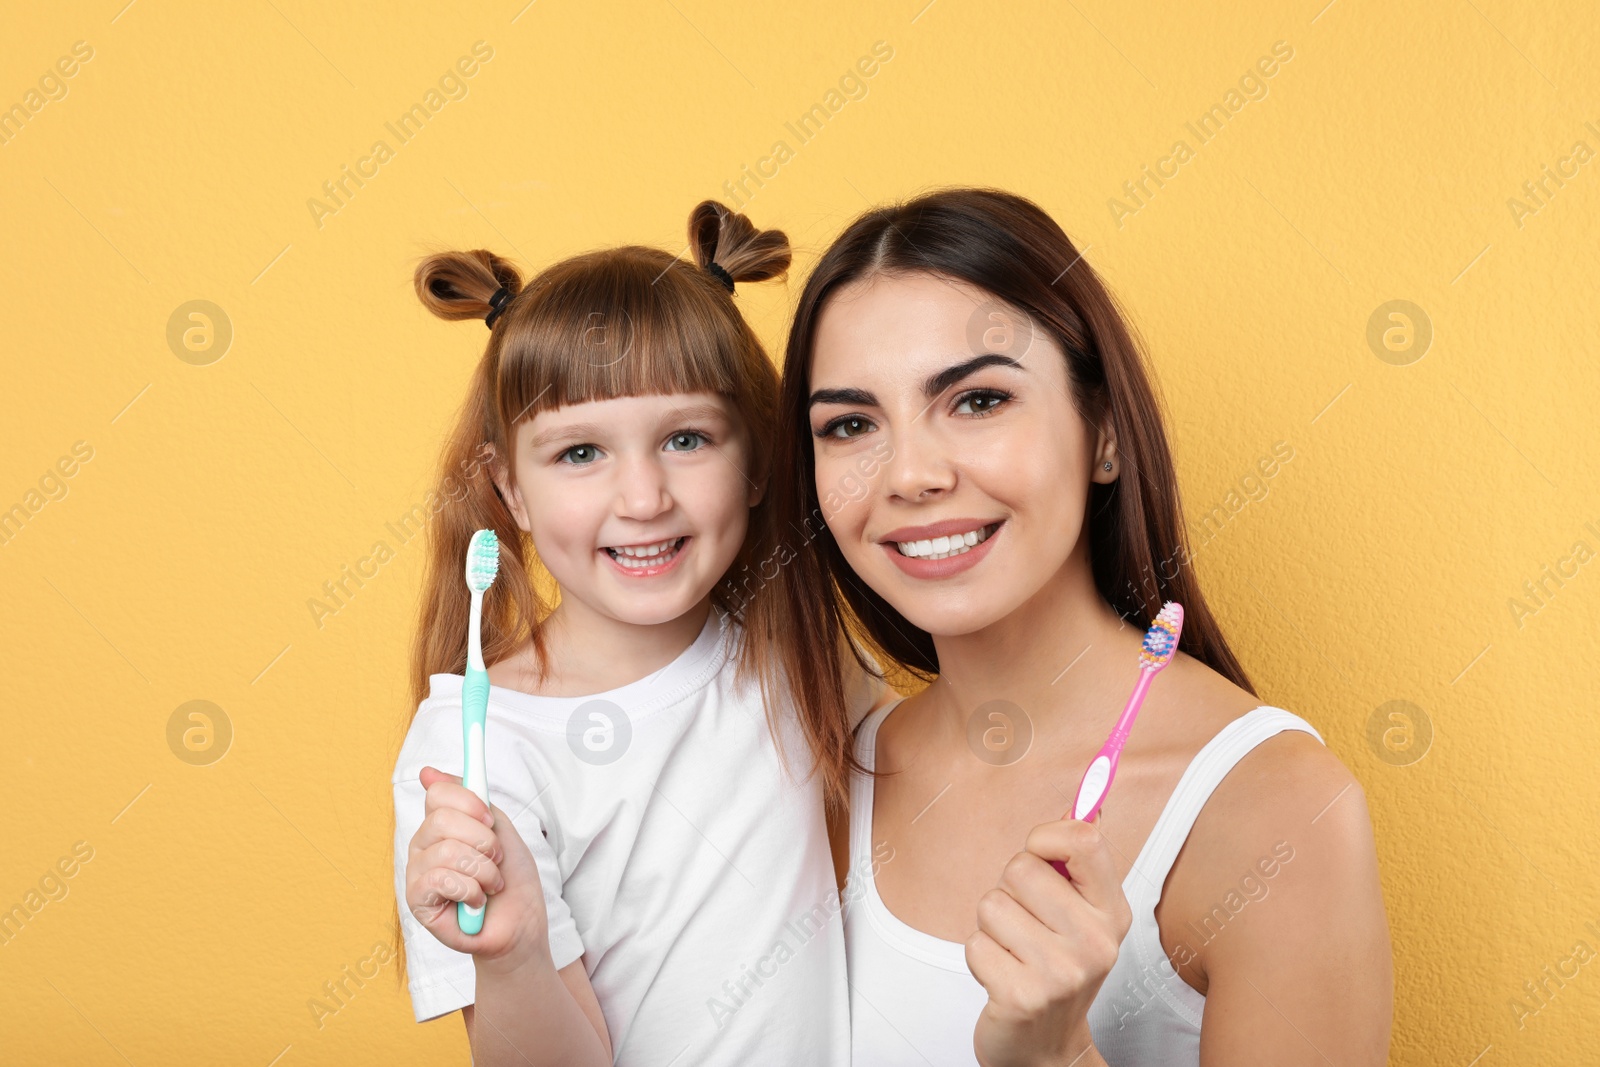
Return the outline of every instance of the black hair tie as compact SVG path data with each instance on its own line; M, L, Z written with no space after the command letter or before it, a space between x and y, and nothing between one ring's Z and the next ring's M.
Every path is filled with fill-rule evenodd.
M491 310L484 320L487 327L492 328L497 318L502 314L513 295L509 289L502 284L489 299Z
M727 270L718 264L712 262L707 264L705 270L717 277L730 293L735 292L735 279Z

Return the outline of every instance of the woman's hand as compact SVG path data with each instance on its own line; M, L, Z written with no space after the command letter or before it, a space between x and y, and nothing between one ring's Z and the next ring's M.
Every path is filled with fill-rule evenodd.
M1120 945L1131 924L1131 913L1102 834L1090 823L1065 819L1036 826L1027 837L1026 848L1007 863L998 886L981 896L977 907L979 931L966 941L966 964L990 996L974 1031L974 1051L983 1067L1044 1064L1085 1067L1103 1062L1097 1055L1083 1056L1093 1046L1087 1022L1087 1010L1117 958ZM1051 860L1064 861L1071 874L1067 878L1049 865Z
M488 807L461 783L461 778L425 765L418 776L426 792L425 816L410 843L406 873L406 902L413 915L447 947L474 955L476 963L511 970L542 963L553 970L548 941L547 914L535 859L510 818L497 807ZM457 901L483 906L492 897L479 934L462 934L457 921Z

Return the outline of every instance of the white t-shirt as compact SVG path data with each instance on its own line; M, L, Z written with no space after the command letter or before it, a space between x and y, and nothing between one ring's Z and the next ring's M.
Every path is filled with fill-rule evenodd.
M790 772L779 762L758 684L733 680L741 626L714 608L698 638L673 662L646 678L610 691L583 697L550 697L490 686L486 735L490 800L509 815L537 861L547 908L550 946L557 969L581 957L606 1019L618 1065L816 1064L849 1062L850 1035L843 934L818 775L808 775L810 754L790 704L779 716ZM402 747L392 778L396 813L395 877L415 1019L420 1022L474 1003L475 974L472 956L445 947L411 915L403 900L409 841L424 818L423 764L459 774L462 760L461 675L435 673ZM852 670L852 720L859 719L883 690L882 683Z

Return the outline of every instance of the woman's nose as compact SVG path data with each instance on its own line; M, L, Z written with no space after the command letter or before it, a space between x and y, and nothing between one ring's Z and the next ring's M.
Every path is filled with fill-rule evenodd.
M953 489L956 483L956 470L947 453L944 440L927 425L925 417L911 420L905 429L895 435L892 454L883 467L883 490L894 496L912 502L925 500Z

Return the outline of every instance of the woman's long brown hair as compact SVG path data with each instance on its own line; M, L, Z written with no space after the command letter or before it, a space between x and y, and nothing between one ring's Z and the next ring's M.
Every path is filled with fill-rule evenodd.
M694 207L687 222L692 263L657 248L628 246L586 252L550 266L526 284L512 263L486 250L440 252L423 258L414 271L415 292L425 307L443 319L483 321L499 288L509 291L469 383L468 394L443 445L427 531L426 566L410 661L410 709L401 738L430 690L430 674L465 672L471 596L463 576L467 548L476 529L494 529L500 542L501 564L496 580L483 597L481 627L484 661L494 665L531 641L538 673L549 671L542 624L553 608L548 595L555 584L537 559L531 537L518 526L490 473L501 462L509 474L516 427L545 409L628 396L707 392L725 395L737 411L750 444L749 480L761 485L769 473L778 384L776 367L721 280L706 268L715 264L738 282L782 278L791 262L790 244L782 231L762 230L714 200ZM763 556L773 539L769 498L750 511L748 534L730 573ZM741 624L748 603L726 580L713 591L713 601ZM742 642L736 671L744 678L758 678L751 642ZM396 945L403 948L397 902L394 923Z
M1254 690L1205 601L1193 569L1173 463L1158 402L1133 333L1107 289L1061 228L1039 207L1023 197L993 189L952 187L868 212L853 222L822 256L802 292L786 347L770 493L781 540L769 596L756 599L761 622L753 628L766 668L787 674L813 737L826 741L828 759L847 771L863 771L854 756L843 682L836 657L817 655L849 634L861 636L879 661L930 682L940 669L932 636L909 622L851 569L827 527L817 492L809 411L810 371L818 323L831 295L844 286L877 273L925 273L960 279L1023 312L1065 352L1075 409L1088 421L1110 418L1125 474L1112 484L1090 484L1087 532L1094 581L1100 594L1129 624L1146 629L1166 599L1181 602L1186 616L1179 648L1253 694Z

